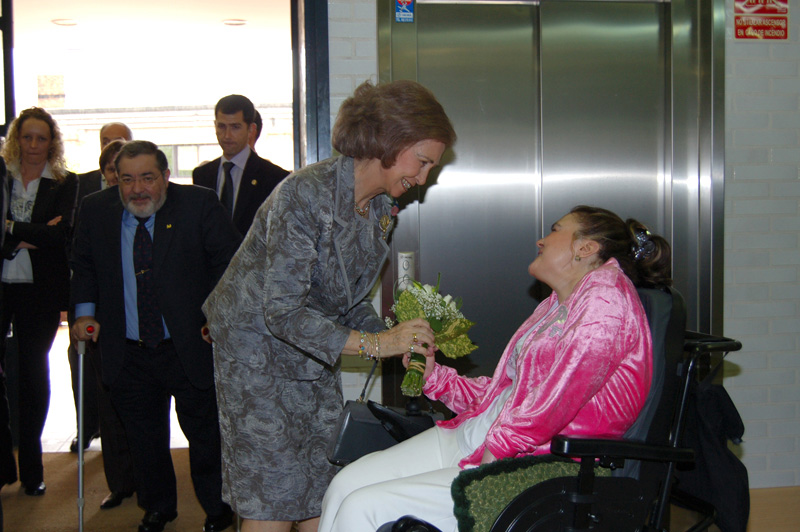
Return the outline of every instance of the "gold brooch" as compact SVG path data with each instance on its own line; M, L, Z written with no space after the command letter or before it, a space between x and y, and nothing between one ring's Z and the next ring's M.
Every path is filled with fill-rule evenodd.
M388 215L384 215L380 218L379 223L380 227L383 233L382 238L386 241L387 232L390 227L392 223L392 218Z

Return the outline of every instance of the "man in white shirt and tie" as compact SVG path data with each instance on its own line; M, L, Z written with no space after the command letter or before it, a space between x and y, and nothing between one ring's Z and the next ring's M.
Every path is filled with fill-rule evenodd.
M220 200L231 215L235 226L243 236L247 233L257 210L274 188L289 172L265 159L258 156L249 145L249 139L255 136L256 129L255 118L256 111L252 102L243 95L227 95L219 100L215 108L215 129L218 142L223 152L221 157L195 168L193 172L193 183L216 191Z

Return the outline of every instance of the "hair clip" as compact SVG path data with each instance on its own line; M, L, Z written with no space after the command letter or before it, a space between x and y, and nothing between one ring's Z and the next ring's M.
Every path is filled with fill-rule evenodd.
M634 260L639 261L650 256L655 250L655 245L650 238L652 236L649 230L643 229L634 230L634 238L636 243L633 250Z

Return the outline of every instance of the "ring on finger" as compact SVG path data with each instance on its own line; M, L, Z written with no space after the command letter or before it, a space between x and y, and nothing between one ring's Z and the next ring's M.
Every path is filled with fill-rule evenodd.
M413 333L413 342L416 342L417 340L417 333Z
M415 348L414 344L410 344L409 347L409 351L410 353L414 353L415 352Z

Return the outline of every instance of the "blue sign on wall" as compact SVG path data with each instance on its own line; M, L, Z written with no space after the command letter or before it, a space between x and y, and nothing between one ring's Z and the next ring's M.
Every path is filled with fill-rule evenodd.
M395 0L395 22L400 23L414 23L414 4L413 0Z

